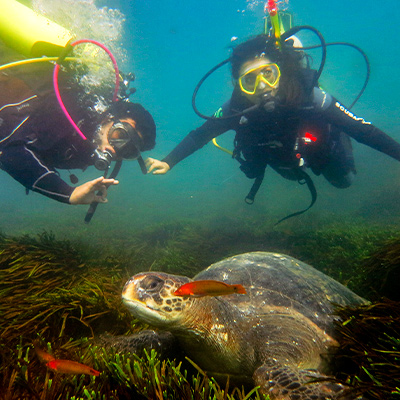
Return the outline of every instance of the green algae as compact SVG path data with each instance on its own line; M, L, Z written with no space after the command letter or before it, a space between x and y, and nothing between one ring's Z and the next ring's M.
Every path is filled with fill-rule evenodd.
M336 359L352 371L345 379L345 382L350 383L356 395L364 395L371 399L384 400L398 399L400 394L400 302L383 299L378 302L353 308L352 307L338 308L337 314L343 322L337 322L338 339L341 346Z
M228 382L223 388L214 379L209 377L201 370L194 374L188 374L182 363L175 360L160 360L154 350L142 357L130 353L121 354L93 346L87 346L80 356L71 352L69 357L75 357L78 361L88 363L100 372L100 376L74 375L59 374L48 370L38 362L31 345L24 346L20 345L12 355L14 361L5 368L1 367L1 386L0 399L9 400L41 399L52 400L59 399L72 400L83 399L87 400L154 399L160 400L164 399L201 400L211 399L220 400L268 400L268 396L263 396L258 393L257 388L247 391L243 388L231 387ZM58 349L54 354L59 353L62 349Z
M51 234L44 233L35 238L25 236L18 238L2 238L0 245L0 339L15 345L21 335L32 339L38 334L51 338L55 338L68 335L73 337L77 335L92 336L96 326L111 325L116 332L127 332L130 326L126 319L121 318L126 312L119 301L120 291L126 276L119 265L111 260L97 260L92 254L81 251L68 241L58 241Z
M369 227L355 224L331 224L313 229L277 230L273 231L251 225L238 225L227 219L225 224L209 225L180 222L157 224L130 235L114 235L114 239L101 247L90 246L67 240L57 240L53 234L45 232L36 236L8 237L2 234L0 241L0 399L122 399L126 398L239 399L260 399L258 392L232 386L221 387L201 370L192 370L180 360L161 360L154 352L143 357L132 354L120 354L96 345L90 339L106 332L115 335L127 335L144 328L133 319L121 304L120 295L123 284L134 273L150 269L192 276L210 264L225 257L248 251L274 251L289 254L311 264L360 293L359 288L366 278L365 262L379 254L379 248L389 240L396 241L396 228ZM55 374L40 363L33 350L33 345L37 340L57 357L83 362L103 372L98 377ZM364 364L365 370L350 371L345 381L374 394L374 383L382 386L383 378L370 379L376 376L374 370ZM352 316L344 327L351 330L360 316L352 309ZM388 332L391 340L398 341L400 333ZM367 377L372 381L365 386L356 384ZM390 388L394 394L397 388L391 384ZM394 346L391 341L386 341L386 345ZM393 259L393 252L386 259Z
M360 281L360 293L368 293L370 299L378 300L383 296L392 300L400 301L400 292L399 288L400 276L400 238L393 238L387 240L384 244L371 253L361 264L361 268L363 272Z

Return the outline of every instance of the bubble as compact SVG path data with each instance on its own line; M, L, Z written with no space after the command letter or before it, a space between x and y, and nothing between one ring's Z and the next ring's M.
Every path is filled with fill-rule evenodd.
M89 39L97 41L105 45L111 52L116 59L120 70L127 61L127 55L122 43L125 15L119 10L106 7L97 7L94 0L32 0L32 9L67 29L78 39ZM97 91L108 93L111 99L115 82L115 75L111 60L105 51L92 44L82 44L74 47L73 55L81 59L72 67L77 71L82 71L82 66L85 66L85 74L77 73L75 77L85 93L94 95L97 99L97 103L93 105L93 110L99 112L105 108L105 99L100 95L96 95Z
M253 0L246 0L247 4L247 9L252 10L254 10L260 8L265 9L266 6L268 2L267 1ZM289 5L289 0L278 0L275 2L278 9L282 11L286 11L288 9Z

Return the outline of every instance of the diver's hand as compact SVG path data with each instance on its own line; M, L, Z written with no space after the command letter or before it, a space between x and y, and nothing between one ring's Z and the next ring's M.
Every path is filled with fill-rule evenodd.
M145 164L148 169L148 173L159 174L165 174L170 170L170 166L165 162L156 159L150 158L145 159Z
M81 204L91 204L92 202L107 203L107 188L111 185L115 185L119 183L119 181L112 179L107 179L103 177L98 178L93 180L85 183L75 188L70 197L69 202L74 205ZM96 194L100 190L101 195Z

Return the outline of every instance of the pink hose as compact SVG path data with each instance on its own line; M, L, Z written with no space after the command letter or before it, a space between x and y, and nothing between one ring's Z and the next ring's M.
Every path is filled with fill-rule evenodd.
M54 68L53 73L53 83L56 97L60 106L68 120L83 140L87 139L86 137L72 119L63 102L60 94L58 82L58 76L60 65L57 63ZM116 79L115 88L113 96L113 102L117 101L117 96L119 89L119 71L117 63L114 56L106 46L99 42L94 40L86 39L82 39L70 44L72 47L79 44L84 43L91 43L103 49L107 53L111 60L113 64Z

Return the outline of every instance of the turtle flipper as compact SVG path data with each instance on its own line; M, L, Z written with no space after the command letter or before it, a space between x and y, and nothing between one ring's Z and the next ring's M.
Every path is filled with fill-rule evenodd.
M254 372L253 377L256 385L260 387L261 392L269 395L271 399L288 400L353 400L357 397L347 395L344 386L336 383L328 381L309 383L317 379L328 378L314 370L304 370L291 368L287 366L272 365L263 365Z
M134 353L143 357L145 349L148 353L154 348L161 359L165 359L174 355L176 358L179 347L177 344L176 338L169 332L159 332L152 330L144 330L138 333L130 335L126 335L114 336L106 334L102 335L96 339L96 344L106 348L111 348L120 353Z

